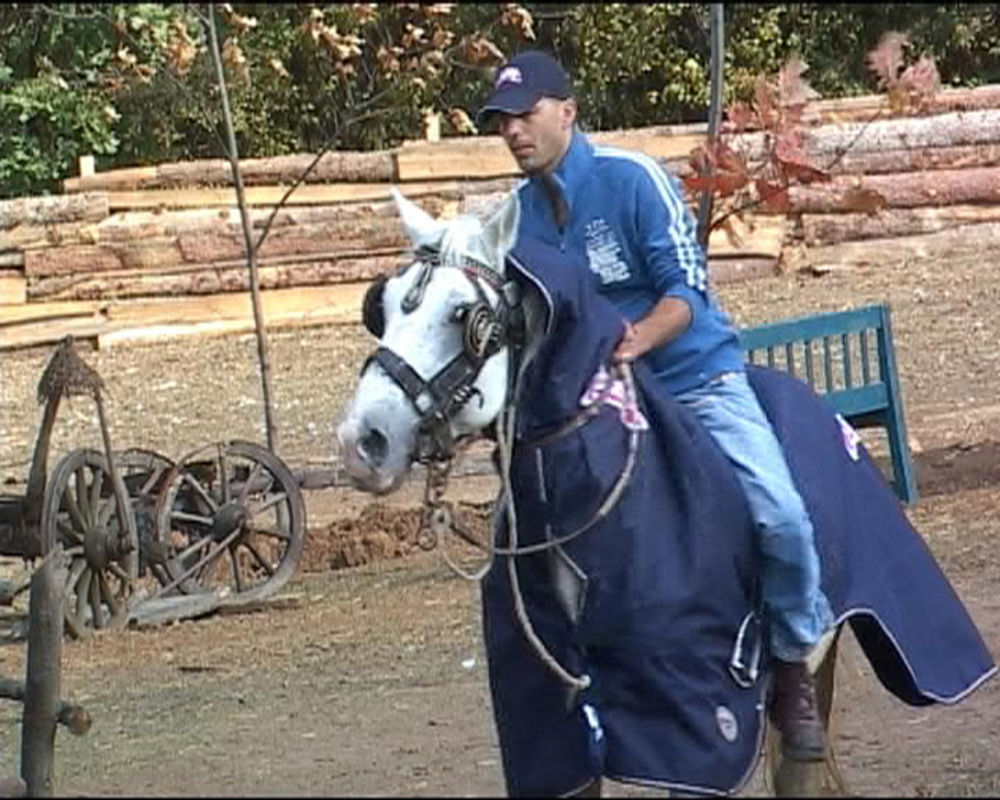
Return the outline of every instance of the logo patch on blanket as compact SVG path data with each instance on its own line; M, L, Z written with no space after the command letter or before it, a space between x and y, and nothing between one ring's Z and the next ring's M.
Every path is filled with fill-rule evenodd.
M720 733L727 742L734 742L737 738L739 734L738 724L735 716L729 708L723 705L716 707L715 714L716 720Z
M619 409L619 416L624 426L631 430L645 430L649 428L648 422L640 410L635 398L626 398L625 383L620 379L612 379L606 368L602 365L595 374L580 400L580 407L589 407L599 400L603 393L607 391L603 399L604 403Z
M860 436L856 431L839 412L836 417L841 429L845 449L852 461L859 461L858 445L860 441Z

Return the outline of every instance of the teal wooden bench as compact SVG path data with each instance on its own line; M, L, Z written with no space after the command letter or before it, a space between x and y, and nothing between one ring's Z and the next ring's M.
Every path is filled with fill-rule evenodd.
M784 370L806 382L855 428L884 427L887 433L893 473L892 480L897 495L906 503L913 503L919 498L909 450L892 338L888 305L881 304L845 311L808 316L738 330L740 340L749 362Z

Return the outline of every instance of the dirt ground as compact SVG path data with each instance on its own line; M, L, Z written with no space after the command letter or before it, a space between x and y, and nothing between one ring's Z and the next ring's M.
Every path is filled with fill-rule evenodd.
M412 546L421 487L411 484L380 506L348 488L306 492L309 540L286 607L250 614L219 616L152 629L109 632L63 647L64 694L88 707L95 721L88 735L77 738L60 729L57 739L57 793L85 795L326 795L487 796L504 793L482 651L477 587L453 575L437 553ZM978 252L973 244L946 259L919 257L817 276L795 273L717 287L722 303L740 326L888 300L921 499L908 513L950 577L995 654L1000 653L1000 519L1000 402L995 391L1000 355L1000 252ZM840 660L835 722L837 757L853 794L981 797L1000 794L1000 679L992 680L956 707L908 708L883 690L850 637ZM177 457L202 444L227 438L264 439L255 342L250 336L227 336L82 353L106 381L115 446L143 446ZM270 336L280 456L293 468L330 465L333 427L371 341L359 326L277 333ZM0 354L0 493L21 492L40 413L33 396L48 350ZM68 449L101 444L90 402L75 399L60 411L49 469ZM19 756L19 705L0 705L0 772L14 773ZM493 478L457 480L451 490L472 520L497 489ZM23 675L24 643L12 639L0 645L0 675ZM878 432L864 431L864 441L884 461L886 443ZM649 790L612 785L612 796L648 796ZM745 793L767 791L758 773Z

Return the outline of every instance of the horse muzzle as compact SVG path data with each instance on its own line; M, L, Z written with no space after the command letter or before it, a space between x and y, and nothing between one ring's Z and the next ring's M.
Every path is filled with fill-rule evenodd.
M344 468L353 485L360 490L379 495L387 494L397 489L404 479L409 466L406 461L399 463L391 457L391 444L389 438L378 428L369 426L361 427L346 421L337 428L336 443Z

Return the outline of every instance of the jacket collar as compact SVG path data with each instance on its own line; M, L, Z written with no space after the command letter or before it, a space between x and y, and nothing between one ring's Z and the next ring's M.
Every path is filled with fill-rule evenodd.
M571 217L574 211L572 198L577 195L576 190L588 175L594 158L592 146L587 137L575 126L569 147L553 174L556 183L565 198ZM541 189L541 178L537 176L531 179Z

